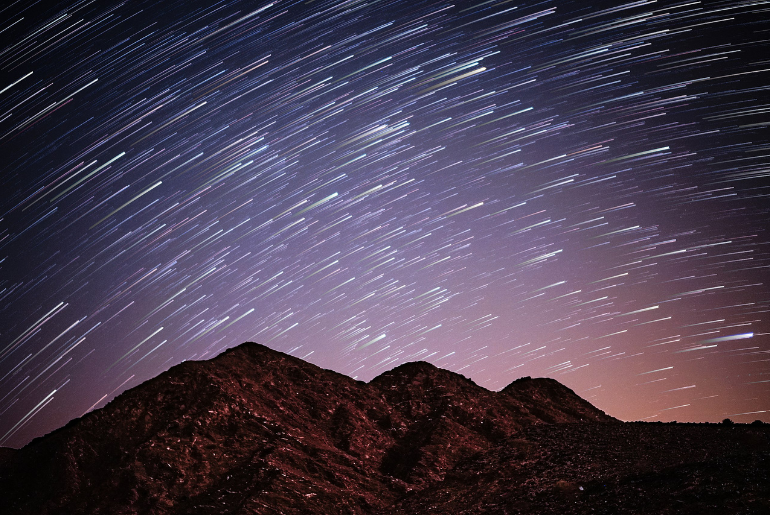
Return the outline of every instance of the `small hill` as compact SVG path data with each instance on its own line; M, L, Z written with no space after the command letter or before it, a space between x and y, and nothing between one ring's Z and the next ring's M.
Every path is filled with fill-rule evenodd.
M548 378L536 378L524 377L513 381L501 391L523 405L530 414L539 419L550 423L577 422L591 421L596 422L610 422L616 420L580 397L571 390L554 379Z

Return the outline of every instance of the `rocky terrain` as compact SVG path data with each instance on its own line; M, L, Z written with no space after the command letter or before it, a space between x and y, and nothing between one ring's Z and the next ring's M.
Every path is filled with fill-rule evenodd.
M602 412L553 379L521 378L499 392L490 392L462 376L422 362L404 364L365 384L254 343L246 343L205 362L186 362L124 393L105 406L18 450L0 449L0 495L3 514L229 514L502 513L770 513L770 425L742 425L622 423Z

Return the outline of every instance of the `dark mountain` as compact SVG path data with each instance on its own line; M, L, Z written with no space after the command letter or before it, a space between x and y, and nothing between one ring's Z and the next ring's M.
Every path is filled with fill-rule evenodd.
M770 446L767 426L742 426L633 424L617 422L553 379L518 379L500 392L487 391L465 377L422 362L404 364L365 384L253 343L246 343L205 362L186 362L124 393L105 406L18 450L0 449L0 512L11 514L92 514L283 513L287 514L378 513L663 513L667 505L684 499L699 509L690 513L708 513L709 506L722 506L726 494L737 509L769 509ZM656 493L644 503L639 500L646 491Z

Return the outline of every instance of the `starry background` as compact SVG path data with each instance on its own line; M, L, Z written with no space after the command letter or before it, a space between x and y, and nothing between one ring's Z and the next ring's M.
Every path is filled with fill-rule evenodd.
M208 358L244 341L254 341L365 381L405 361L424 360L468 376L484 387L498 390L521 375L554 377L610 414L626 420L770 421L769 247L770 1L653 1L617 2L488 0L478 2L335 0L253 2L133 1L15 2L0 13L0 444L19 447L182 361Z

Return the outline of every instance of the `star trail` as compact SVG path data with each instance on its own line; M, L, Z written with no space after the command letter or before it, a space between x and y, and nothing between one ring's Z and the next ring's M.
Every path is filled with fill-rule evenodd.
M767 285L770 256L770 1L498 1L460 2L383 0L236 2L16 2L0 11L0 445L19 447L184 360L207 359L243 341L254 341L365 381L403 362L422 360L465 375L495 390L524 375L553 377L613 416L626 420L770 421L770 291Z

